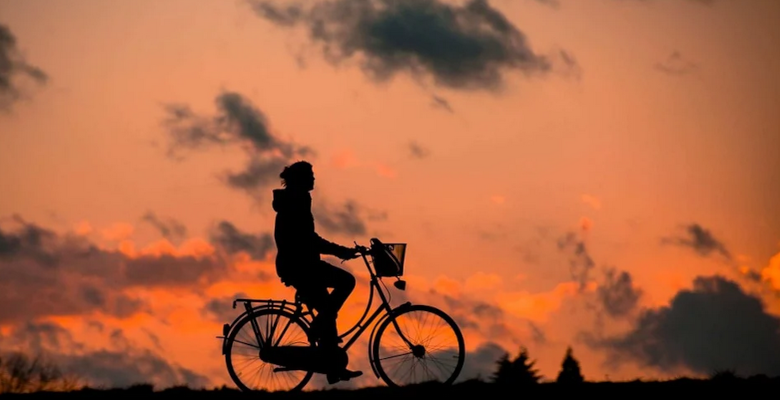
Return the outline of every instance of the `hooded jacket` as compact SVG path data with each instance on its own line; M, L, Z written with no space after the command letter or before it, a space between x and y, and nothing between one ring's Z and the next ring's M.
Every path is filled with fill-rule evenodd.
M277 248L276 265L277 274L286 285L296 285L308 277L307 270L317 267L321 254L328 254L343 258L354 254L354 250L328 241L319 236L315 231L314 219L311 210L311 194L307 191L283 189L274 189L272 207L276 213L274 235Z

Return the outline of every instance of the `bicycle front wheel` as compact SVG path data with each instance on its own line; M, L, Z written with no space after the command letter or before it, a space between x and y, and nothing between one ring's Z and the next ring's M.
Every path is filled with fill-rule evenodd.
M239 389L245 392L262 391L299 391L308 383L312 376L312 372L299 370L275 371L276 365L267 363L260 359L260 353L261 345L288 346L316 346L308 338L308 328L301 320L286 310L274 309L257 310L238 321L228 337L228 345L225 356L228 373ZM259 335L255 333L252 321L256 322Z
M465 357L465 347L463 335L454 320L444 312L434 307L425 305L414 305L386 318L378 328L372 350L373 362L381 379L389 386L394 387L431 381L452 384L461 372Z

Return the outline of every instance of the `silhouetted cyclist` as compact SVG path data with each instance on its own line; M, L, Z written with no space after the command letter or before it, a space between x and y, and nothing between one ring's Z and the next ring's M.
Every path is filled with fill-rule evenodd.
M309 192L314 188L314 177L312 165L305 161L298 161L284 168L280 175L284 188L273 190L273 208L276 212L275 229L274 235L277 248L276 269L278 276L285 285L295 287L304 303L318 312L312 323L312 333L321 346L337 346L341 341L339 337L336 323L338 312L354 289L356 281L351 273L321 260L320 254L328 254L347 260L360 256L356 248L350 248L327 241L315 232L314 220L311 210L312 199ZM346 370L328 374L328 382L333 383L362 375L361 371ZM333 288L332 292L328 293L328 288Z

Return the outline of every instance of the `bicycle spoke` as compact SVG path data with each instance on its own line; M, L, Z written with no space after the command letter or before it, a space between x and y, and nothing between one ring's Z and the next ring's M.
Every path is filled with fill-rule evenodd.
M229 352L226 356L229 371L232 377L242 390L284 391L304 386L311 377L311 373L304 371L273 371L279 366L267 363L260 359L260 349L264 346L276 345L283 346L293 345L310 346L308 336L302 326L293 319L292 314L278 310L264 310L257 313L253 321L245 320L231 335ZM260 329L256 335L253 325Z
M382 377L387 382L396 385L402 385L430 381L453 382L462 367L465 350L462 337L454 321L445 319L440 311L427 306L417 306L413 309L403 312L393 318L395 323L385 323L379 334L374 356ZM412 348L405 341L410 341Z

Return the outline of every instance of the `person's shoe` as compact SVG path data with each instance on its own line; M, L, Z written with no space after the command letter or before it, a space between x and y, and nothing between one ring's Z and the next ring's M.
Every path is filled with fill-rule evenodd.
M339 373L327 374L327 380L329 384L333 384L342 381L348 381L353 378L359 377L363 374L362 371L353 371L345 369Z

